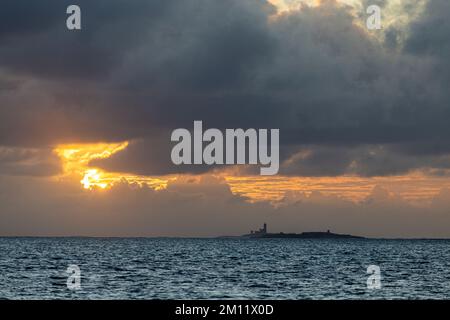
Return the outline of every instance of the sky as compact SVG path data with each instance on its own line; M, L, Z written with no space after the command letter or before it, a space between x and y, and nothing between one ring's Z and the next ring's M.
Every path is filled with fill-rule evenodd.
M374 237L450 237L450 61L450 2L446 0L229 0L153 0L147 1L89 0L3 0L0 12L0 236L211 236L243 234L267 221L270 232L332 231ZM258 166L177 166L172 163L170 133L177 128L192 129L194 120L201 120L207 128L280 128L280 170L277 176L261 177ZM81 9L82 30L66 29L66 7L76 3ZM368 30L366 8L374 3L382 9L382 29Z

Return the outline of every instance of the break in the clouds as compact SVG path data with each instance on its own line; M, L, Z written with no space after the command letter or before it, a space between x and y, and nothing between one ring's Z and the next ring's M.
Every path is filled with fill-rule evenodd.
M42 0L38 1L8 0L2 2L0 13L0 145L9 148L48 148L60 143L85 142L131 141L130 147L107 159L95 161L95 165L109 170L152 175L187 172L203 172L209 168L179 168L171 165L168 135L177 127L190 128L194 120L202 120L206 127L223 128L279 128L282 160L280 174L315 176L355 173L361 175L385 175L403 173L417 169L448 169L450 149L450 94L448 89L450 70L448 59L450 34L449 20L450 6L447 0L429 0L420 12L412 1L376 1L390 18L389 9L403 14L402 26L390 21L380 32L364 29L365 6L371 1L359 1L360 6L353 7L330 0L277 15L277 8L264 0L211 1L207 0L98 1L76 0L82 11L82 31L67 31L65 8L74 1ZM27 172L13 165L1 165L2 172Z

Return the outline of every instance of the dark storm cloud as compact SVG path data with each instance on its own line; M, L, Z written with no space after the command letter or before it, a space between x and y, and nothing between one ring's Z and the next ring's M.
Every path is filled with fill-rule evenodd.
M191 128L194 120L203 120L206 127L229 128L280 128L283 160L293 166L283 168L289 174L336 175L349 170L350 163L363 163L357 173L365 175L387 174L440 163L442 154L450 153L450 147L446 142L450 136L450 98L445 77L436 76L436 70L448 70L445 39L450 39L447 23L438 24L442 15L450 11L445 1L432 0L423 16L413 25L404 50L394 51L388 48L397 46L391 29L385 45L354 23L354 18L347 10L327 1L317 8L310 8L268 21L275 9L264 1L214 1L200 0L178 1L135 1L77 1L82 9L82 30L72 32L65 29L67 1L47 1L24 8L26 1L7 1L1 10L5 19L0 26L0 84L14 83L14 87L0 85L0 145L50 145L61 142L133 140L135 144L112 158L95 164L112 170L154 174L176 172L167 160L169 147L168 132L179 127ZM380 163L366 157L367 149L378 145L397 146ZM305 145L318 146L310 156L293 162L286 161ZM420 162L407 156L411 153L419 153L423 145L435 145ZM182 168L203 172L206 168ZM38 17L47 17L41 24Z
M449 33L450 35L450 20L447 18L450 11L450 2L443 0L430 0L427 5L425 12L421 18L412 24L411 29L411 35L406 45L405 49L406 51L420 55L427 54L440 57L447 57L450 52Z
M438 77L442 77L448 90L450 78L450 63L448 59L450 52L450 20L448 17L450 13L450 2L445 0L431 0L427 5L425 12L420 20L416 21L411 27L411 35L407 41L405 47L406 52L422 57L432 57L436 63L434 73Z
M170 132L165 132L133 142L127 147L126 152L120 152L116 155L107 159L99 159L91 161L89 165L102 168L108 171L125 172L132 167L133 173L141 175L160 175L189 172L198 174L207 172L213 168L208 166L194 165L177 166L171 162L171 149L174 143L170 143Z
M21 37L50 29L52 27L58 22L58 14L61 10L62 6L58 6L64 1L45 0L35 1L17 0L15 1L2 1L2 9L0 12L0 39L3 41L11 40L15 37Z
M425 146L421 149L415 145L410 145L409 149L403 145L393 144L391 145L369 145L347 146L307 146L299 147L299 152L288 157L280 168L280 174L291 175L316 176L337 176L347 174L363 176L380 176L405 174L413 170L434 168L436 171L427 171L431 174L439 175L448 174L448 169L450 169L450 157L447 149L439 154L439 147L431 145Z
M16 91L0 91L1 107L0 144L46 144L63 141L81 140L90 141L140 138L158 131L158 127L171 127L178 122L188 124L185 113L201 116L207 104L210 109L230 108L235 109L236 102L248 102L251 109L257 109L254 99L244 97L249 95L244 88L242 93L231 91L229 100L215 95L215 90L238 88L240 79L245 79L246 65L250 65L269 49L266 26L267 11L274 9L262 1L250 1L242 4L238 1L217 2L193 0L188 2L168 1L135 1L130 4L122 1L81 1L83 31L69 32L65 27L65 3L55 2L59 8L57 22L44 31L31 23L30 30L19 29L20 35L15 31L13 41L0 46L0 76L3 83L11 78L18 78L19 84ZM6 7L8 14L20 16L19 9L11 10L12 3ZM227 119L233 119L237 114L235 110ZM197 99L202 101L197 107ZM26 15L33 14L26 10Z
M81 0L76 2L82 9L83 32L69 32L66 27L66 8L75 2L67 0L46 0L42 1L10 0L2 2L2 9L0 15L0 39L2 43L0 50L3 68L40 77L62 79L82 77L84 81L97 76L104 76L118 65L125 54L143 40L143 36L148 28L160 18L164 17L164 10L174 1L146 1L136 0L131 2L102 0L96 1Z
M60 162L52 150L44 149L8 148L0 147L0 174L31 176L44 176L55 175L61 171Z

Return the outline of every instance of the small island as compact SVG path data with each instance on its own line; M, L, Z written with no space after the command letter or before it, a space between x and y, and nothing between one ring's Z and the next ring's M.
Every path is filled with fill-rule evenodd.
M264 223L262 228L256 231L252 231L248 234L242 235L241 238L290 238L313 239L364 239L364 237L350 235L344 234L339 234L333 233L329 230L325 232L304 232L299 234L295 233L282 233L284 232L276 233L267 233L267 225L268 224Z

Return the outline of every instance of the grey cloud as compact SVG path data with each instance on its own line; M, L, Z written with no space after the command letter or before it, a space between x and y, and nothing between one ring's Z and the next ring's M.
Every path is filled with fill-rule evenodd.
M60 173L62 170L60 161L56 155L51 150L47 149L12 148L0 147L0 174L28 176L51 176Z
M431 153L423 152L417 152L417 146L412 146L413 150L406 150L401 146L395 144L391 145L368 145L346 146L303 146L298 153L289 156L282 164L280 170L280 174L291 175L314 176L337 176L342 175L377 176L399 175L409 173L416 170L422 170L434 175L439 175L441 171L432 172L431 169L438 169L446 171L450 168L450 156L447 148L444 153L439 154L433 146L430 146Z
M14 71L39 77L51 78L57 81L78 78L86 80L98 77L104 78L119 64L126 53L141 41L147 29L151 27L154 21L164 17L164 10L175 2L173 1L145 1L137 0L130 2L101 0L97 1L80 0L75 3L82 8L82 25L84 30L79 32L72 32L66 29L66 9L74 1L64 0L25 1L21 0L16 1L8 0L2 5L0 36L4 41L0 51L3 67Z
M285 160L300 150L303 145L332 146L326 153L333 153L333 147L379 145L414 148L416 142L434 144L449 138L450 99L445 79L435 74L437 70L446 68L446 58L438 53L446 50L442 40L447 33L446 23L437 28L437 35L427 36L426 27L432 26L447 9L445 1L431 1L424 15L413 25L404 50L392 52L353 23L353 16L344 8L336 8L330 1L317 8L309 8L269 21L273 8L264 1L218 1L192 0L183 2L167 1L131 1L126 4L119 1L80 1L85 25L80 33L65 30L65 1L46 13L51 16L39 27L36 22L42 8L25 11L30 23L10 27L0 24L0 37L8 40L0 48L0 84L18 77L21 84L7 90L0 86L0 145L50 145L63 141L142 141L104 162L94 163L107 169L143 173L165 173L174 172L164 155L168 148L161 134L179 127L190 128L194 120L203 120L208 127L227 128L280 128ZM335 170L331 162L305 170L315 175L339 174L352 161L365 158L364 147L334 157ZM400 158L388 156L393 172L400 170L402 159L406 168L416 167L413 160L404 155ZM14 17L18 11L13 2L8 2L7 12ZM439 155L450 151L445 144L440 144ZM183 168L187 171L202 172L208 168ZM378 163L366 159L364 163L377 167ZM380 172L368 167L361 172ZM436 152L429 150L430 158ZM431 159L430 164L441 162Z
M443 0L430 0L427 4L424 14L419 20L414 22L411 27L411 35L406 44L405 51L420 55L427 54L440 57L448 57L448 53L450 52L450 44L448 43L450 28L450 22L448 18L448 15L450 11L450 2Z
M178 166L172 163L171 156L171 147L176 144L170 141L170 132L162 132L150 137L140 140L132 142L125 151L121 151L107 159L99 159L91 161L89 165L101 168L113 172L130 172L130 167L132 173L143 175L163 175L189 172L197 174L204 173L212 169L212 166L192 165L188 165Z

